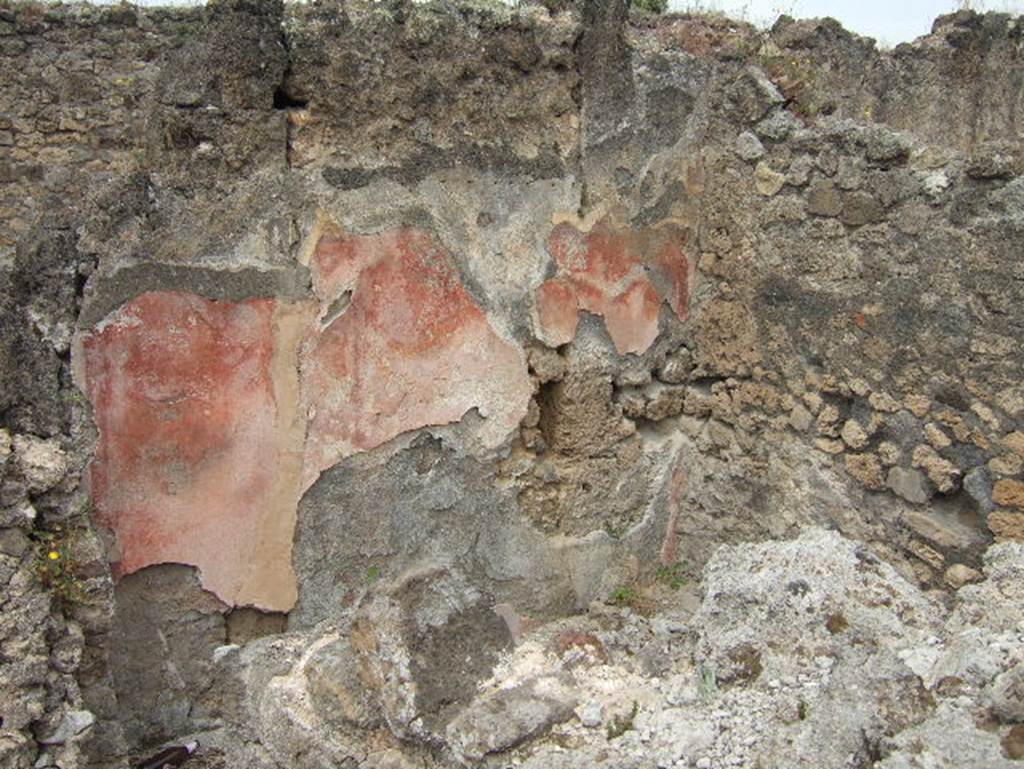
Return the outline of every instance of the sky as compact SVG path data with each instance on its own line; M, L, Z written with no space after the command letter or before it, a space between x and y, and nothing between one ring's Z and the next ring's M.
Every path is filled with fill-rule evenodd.
M859 34L874 38L882 46L894 46L902 42L908 42L931 31L932 22L936 16L954 11L965 5L980 11L990 10L1024 14L1024 0L669 0L669 10L683 11L692 10L717 11L764 26L770 26L779 15L784 13L799 18L830 16L839 20L846 28ZM206 0L128 0L138 5L200 5ZM120 0L92 0L101 3L116 3ZM516 0L503 0L514 5Z
M930 31L932 22L936 16L954 11L964 5L980 10L992 10L1024 14L1024 0L972 0L966 3L955 0L670 0L670 10L716 10L763 25L770 25L781 12L799 18L830 16L840 20L846 28L859 34L875 38L880 44L893 46L901 42L908 42Z

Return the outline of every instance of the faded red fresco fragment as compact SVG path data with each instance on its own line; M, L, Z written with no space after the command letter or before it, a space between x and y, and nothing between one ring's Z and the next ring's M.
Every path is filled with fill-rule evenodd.
M678 527L682 504L682 499L687 479L682 453L677 459L668 487L669 493L668 508L669 516L659 555L659 561L662 566L670 567L678 562L679 533Z
M229 604L288 611L296 601L296 586L291 564L291 545L299 497L321 472L346 456L378 446L406 431L457 421L475 407L485 419L475 434L484 445L497 446L523 418L532 389L520 349L499 337L463 285L451 262L426 233L406 228L376 236L322 237L311 268L318 301L297 303L268 299L224 303L176 292L143 294L122 307L81 339L84 385L94 409L100 437L90 472L95 519L114 534L112 559L118 576L155 564L173 562L198 566L204 586Z
M540 335L545 342L554 345L565 344L574 338L580 309L603 317L607 330L619 353L643 353L658 335L661 303L664 299L679 318L686 318L688 310L692 268L683 250L683 230L673 227L639 231L616 229L600 221L588 232L582 232L570 224L557 225L549 237L548 248L557 263L557 274L538 288L537 309Z
M426 426L456 422L475 407L486 420L479 433L484 444L498 445L523 417L532 390L520 350L497 335L479 306L462 285L453 264L428 233L411 227L369 236L335 234L322 237L312 258L313 287L321 303L322 328L303 356L303 400L309 417L303 487L315 481L320 472L348 455L377 447L402 433ZM348 305L342 310L340 299L348 297Z
M294 581L288 556L266 559L260 541L276 526L272 500L278 466L277 415L272 378L274 300L256 299L238 303L218 302L183 293L146 293L129 302L83 339L86 387L97 421L99 439L90 472L95 519L116 534L116 571L124 575L156 563L177 562L198 566L205 586L229 603L254 603L268 609L288 609L294 600ZM280 585L269 592L252 584Z

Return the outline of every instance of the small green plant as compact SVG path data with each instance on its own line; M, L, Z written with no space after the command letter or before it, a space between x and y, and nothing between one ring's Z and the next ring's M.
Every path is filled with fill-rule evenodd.
M608 602L612 605L622 607L630 606L635 607L639 600L639 593L634 587L622 585L613 590L609 597Z
M639 712L639 707L637 702L633 701L631 710L628 714L622 717L613 718L607 725L606 730L608 741L613 740L623 735L624 733L633 729L635 719Z
M667 10L668 4L668 0L631 0L631 6L645 12L657 14L663 14Z
M366 569L365 579L367 586L371 586L378 581L381 575L381 568L375 565Z
M697 690L700 697L704 700L710 700L718 692L717 677L714 668L702 663L698 666L697 675Z
M75 572L75 564L70 539L62 529L51 531L38 531L33 535L36 542L35 561L36 572L43 584L55 595L63 601L70 603L82 602L83 598L83 588Z
M674 591L677 591L687 583L688 579L686 565L682 562L678 562L669 566L661 565L656 571L656 576L658 580Z
M625 527L613 523L609 521L605 521L603 525L604 530L613 540L620 540L625 533Z
M84 405L88 403L87 396L82 392L76 388L67 392L67 397L73 404Z

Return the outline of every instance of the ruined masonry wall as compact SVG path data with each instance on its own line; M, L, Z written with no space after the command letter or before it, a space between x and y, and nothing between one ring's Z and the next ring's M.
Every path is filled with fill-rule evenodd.
M0 631L0 748L4 767L119 761L129 750L198 729L218 717L208 693L212 649L265 634L331 622L375 580L440 563L519 623L565 615L664 564L702 565L719 544L790 536L819 523L867 543L906 576L931 589L959 583L992 541L1024 539L1024 299L1021 23L1004 15L961 13L938 20L933 35L884 53L830 21L781 20L769 33L713 18L630 16L623 2L587 2L557 10L476 3L344 2L295 6L240 0L187 9L53 7L0 0L0 560L5 596Z

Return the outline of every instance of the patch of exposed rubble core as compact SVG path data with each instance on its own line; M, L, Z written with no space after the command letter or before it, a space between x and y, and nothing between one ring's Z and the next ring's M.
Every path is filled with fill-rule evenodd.
M698 600L693 587L649 592L644 599L658 602L656 613L596 602L582 614L520 630L514 639L489 598L449 567L421 568L369 589L354 610L337 613L335 624L217 649L209 706L231 725L196 735L221 765L423 767L710 767L748 766L1011 767L1019 756L1019 724L1024 716L1024 549L1018 542L991 546L978 582L964 586L950 600L921 591L863 546L824 529L809 529L794 540L720 547L704 569Z
M188 766L275 769L458 767L873 767L1020 766L1024 756L1024 162L1021 144L1024 18L963 12L939 18L929 36L887 52L830 21L781 19L767 32L716 17L644 15L622 0L502 4L485 0L336 0L287 6L276 0L223 0L202 8L53 6L0 0L0 749L0 769L120 769L189 738L202 744Z

